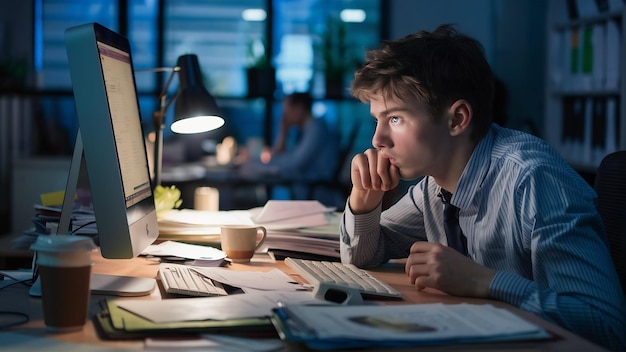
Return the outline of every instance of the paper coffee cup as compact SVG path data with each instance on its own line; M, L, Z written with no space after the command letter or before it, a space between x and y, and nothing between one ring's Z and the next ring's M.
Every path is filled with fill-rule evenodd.
M195 189L194 198L194 207L196 210L211 211L219 211L219 192L217 188L207 187L199 187Z
M42 301L45 325L50 332L69 332L82 329L86 322L90 296L91 260L92 252L96 247L91 238L83 236L65 235L40 235L37 240L30 248L36 252L38 272L41 280Z

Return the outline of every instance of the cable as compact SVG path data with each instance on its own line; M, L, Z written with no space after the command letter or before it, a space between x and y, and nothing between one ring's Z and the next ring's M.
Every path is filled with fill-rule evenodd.
M0 291L8 287L18 284L22 284L29 287L32 286L33 282L34 282L34 278L19 280L12 276L4 272L0 272L0 273L3 277L8 278L14 281L15 282L9 283L7 284L1 287L0 286Z
M85 227L90 225L96 223L96 221L92 221L88 222L80 226L73 230L72 231L73 234L75 234L80 230Z
M23 324L27 323L30 319L29 315L25 313L21 312L11 311L0 311L0 330L6 329Z
M0 311L0 330L7 329L19 325L23 324L29 321L30 317L26 313L13 311ZM14 277L4 272L0 272L3 278L8 278L15 281L0 287L0 291L5 289L5 288L19 284L22 284L28 286L32 286L32 279L18 280Z

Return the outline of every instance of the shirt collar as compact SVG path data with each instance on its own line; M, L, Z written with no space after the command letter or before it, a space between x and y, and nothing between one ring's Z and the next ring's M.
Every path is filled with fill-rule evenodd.
M486 176L491 164L491 152L493 145L497 126L492 124L486 134L479 142L475 148L458 182L453 198L453 204L461 209L469 209L473 199L478 191L482 186L483 181Z

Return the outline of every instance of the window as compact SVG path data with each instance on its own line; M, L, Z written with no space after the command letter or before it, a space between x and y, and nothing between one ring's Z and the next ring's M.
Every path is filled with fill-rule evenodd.
M44 117L66 130L68 136L75 136L76 126L71 96L71 85L65 52L64 31L68 27L89 22L97 22L119 32L121 27L131 43L135 68L139 71L160 66L173 67L179 55L190 53L198 55L207 88L215 95L227 118L231 132L241 144L250 138L260 137L270 144L280 116L280 101L283 95L296 91L310 90L319 100L329 97L324 72L330 46L324 40L329 24L342 27L344 49L341 59L345 68L340 75L343 84L339 92L344 98L355 65L362 61L364 50L378 46L380 39L380 20L381 0L239 0L226 2L222 0L36 0L36 45L35 52L38 90L66 90L67 98L44 99L41 103ZM247 85L246 68L252 60L250 52L265 53L276 71L276 91L264 99L247 99ZM136 78L144 124L151 125L153 111L159 107L156 97L168 75L137 72ZM360 104L341 102L335 98L316 102L315 111L336 126L351 125L344 120L363 114ZM163 9L163 27L159 28L159 9ZM170 86L172 92L177 88L177 79ZM172 122L172 108L165 124ZM171 136L166 127L166 138ZM250 51L252 42L256 50Z
M65 29L77 25L90 22L97 22L109 28L116 29L118 25L117 17L118 7L117 0L89 1L65 0L35 0L35 46L34 50L35 68L37 75L37 88L45 90L50 89L71 89L71 81L68 70L64 36Z

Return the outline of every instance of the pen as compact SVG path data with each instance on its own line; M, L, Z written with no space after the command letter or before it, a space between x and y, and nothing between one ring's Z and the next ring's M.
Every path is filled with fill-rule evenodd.
M277 301L277 306L274 310L280 319L280 321L284 323L288 329L289 334L302 339L309 339L315 337L315 331L300 319L296 316L293 313L282 301Z

